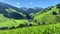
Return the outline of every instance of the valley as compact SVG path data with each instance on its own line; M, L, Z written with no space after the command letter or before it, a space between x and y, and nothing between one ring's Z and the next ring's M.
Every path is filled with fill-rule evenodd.
M59 32L60 28L60 4L56 4L55 6L51 6L46 8L37 7L33 8L28 8L24 7L18 8L2 2L0 2L0 34L60 34L60 30Z

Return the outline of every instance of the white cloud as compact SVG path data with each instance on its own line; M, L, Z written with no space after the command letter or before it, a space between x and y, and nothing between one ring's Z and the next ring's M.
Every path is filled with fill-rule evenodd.
M16 5L14 5L19 8L21 7Z
M33 4L31 1L29 4Z
M19 8L20 8L20 3L18 2L17 1L15 6Z
M17 2L16 4L19 5L21 3Z

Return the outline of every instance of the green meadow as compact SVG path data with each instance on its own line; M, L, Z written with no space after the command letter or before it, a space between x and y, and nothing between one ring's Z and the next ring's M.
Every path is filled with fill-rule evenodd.
M14 9L10 7L5 7L7 8L3 7L5 8L1 7L0 8L0 34L60 34L60 4L55 5L57 6L51 6L44 9L35 13L35 12L28 14L29 13L19 11L18 8L14 8ZM28 9L27 8L27 10L28 10ZM31 9L31 11L32 11L32 10Z

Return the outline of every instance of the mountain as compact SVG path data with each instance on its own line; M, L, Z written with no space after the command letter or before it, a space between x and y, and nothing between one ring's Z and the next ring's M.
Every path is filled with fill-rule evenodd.
M42 10L43 10L43 8L37 7L32 8L20 7L19 10L23 12L26 12L27 14L36 13Z
M1 2L0 3L0 13L4 15L6 17L16 19L25 19L23 18L31 19L31 16L28 14L35 13L36 13L42 10L43 8L36 7L34 8L28 8L24 7L18 8L5 3ZM10 12L10 13L8 12L9 10ZM12 11L13 12L11 12L11 11ZM15 12L14 13L14 11L15 11Z
M12 32L12 34L14 34L14 33L20 33L21 34L22 32L25 32L23 34L27 33L26 34L31 32L33 32L33 34L35 34L35 33L38 34L39 33L41 34L42 33L42 34L45 34L46 33L46 34L50 34L51 33L52 34L52 33L60 33L60 4L58 4L54 6L50 6L44 9L39 7L35 7L35 8L26 8L26 7L17 8L17 7L11 6L11 5L2 2L0 2L0 30L2 30L2 31L0 31L1 32L7 34L8 33L8 34L11 34L11 32ZM31 28L30 26L32 26ZM22 27L24 27L23 29ZM50 24L48 25L48 24ZM36 27L35 27L36 26ZM26 28L27 27L27 28ZM12 29L12 30L11 29ZM12 32L13 31L13 32Z
M27 15L28 14L26 14L19 10L19 8L15 7L5 3L1 2L0 3L0 27L9 27L16 26L22 23L24 23L28 21L27 18L28 20ZM30 15L28 15L28 16L29 16Z
M30 13L29 12L30 10L32 10L32 12L31 13L35 13L33 11L35 11L36 10L37 12L40 11L40 9L38 10L38 8L33 9L33 8L25 8L24 6L23 8L18 8L2 2L0 2L0 22L1 22L0 26L2 27L2 26L9 26L10 27L10 26L14 26L14 25L17 26L18 24L21 24L21 23L27 23L28 22L28 19L33 19L34 18L29 15ZM26 9L29 9L29 10L26 10ZM25 10L26 10L26 11ZM38 11L37 10L38 10ZM13 24L13 25L12 25Z
M49 24L56 23L60 23L60 4L55 5L57 6L51 6L44 9L35 16L34 17L37 22L40 22L40 24Z
M19 14L19 12L18 8L5 3L1 2L0 3L0 14L3 14L4 16L9 18L20 19L25 18L20 14ZM7 11L8 9L10 12L10 13ZM7 10L6 11L6 9L7 9ZM23 12L20 12L21 13Z
M1 2L0 3L0 21L4 26L4 23L5 25L6 27L7 24L5 24L6 23L8 23L9 26L12 26L13 23L13 25L17 26L22 23L26 25L26 24L35 25L47 24L58 23L60 22L60 4L58 4L55 6L51 6L44 9L39 7L32 8L28 8L24 7L18 8L5 3ZM9 24L10 22L11 24Z

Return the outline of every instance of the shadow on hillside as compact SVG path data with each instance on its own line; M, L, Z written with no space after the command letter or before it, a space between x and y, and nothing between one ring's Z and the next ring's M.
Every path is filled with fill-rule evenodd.
M18 13L14 12L12 13L8 13L3 15L8 18L19 19L24 19L26 17L24 17Z
M1 9L0 14L4 14L3 15L8 18L19 19L24 19L26 17L24 17L18 13L14 12L13 13L9 13L3 10L2 11Z
M32 18L30 15L26 14L25 15L27 16L24 17L24 16L20 14L15 12L9 13L7 11L6 12L4 8L3 11L1 8L0 13L1 15L2 13L5 17L10 18L17 19L17 20L21 19L25 19L25 18L29 19L33 19Z

